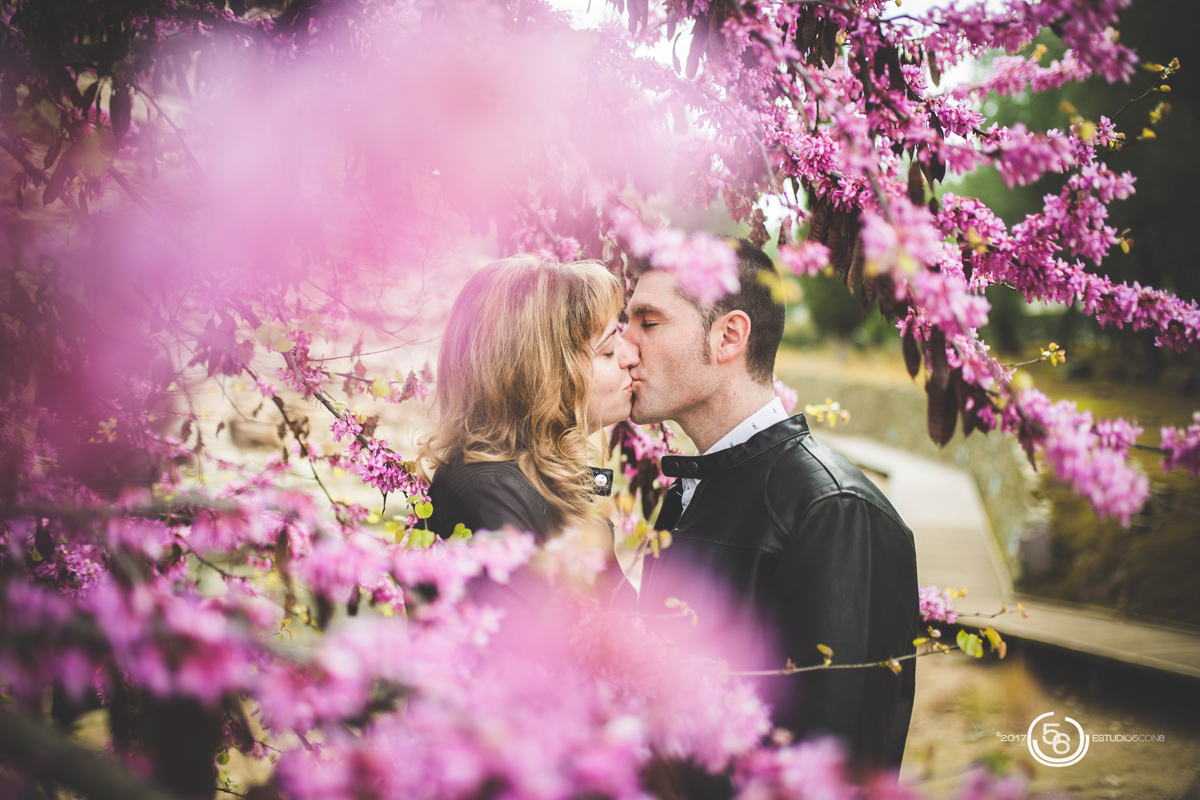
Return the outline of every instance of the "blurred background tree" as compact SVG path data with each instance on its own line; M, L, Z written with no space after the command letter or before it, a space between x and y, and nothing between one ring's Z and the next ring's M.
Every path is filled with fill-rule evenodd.
M1007 125L1021 118L1032 129L1065 128L1071 123L1071 109L1085 120L1112 119L1127 138L1123 149L1106 154L1105 162L1116 172L1131 171L1137 176L1136 195L1112 206L1111 224L1134 241L1127 254L1116 248L1105 260L1100 271L1120 280L1162 287L1190 300L1200 294L1200 273L1196 269L1196 222L1192 198L1200 184L1200 83L1189 72L1199 67L1188 63L1200 17L1200 5L1186 0L1145 0L1132 5L1122 19L1120 41L1137 49L1144 62L1166 64L1179 57L1183 72L1168 93L1153 92L1134 103L1128 102L1145 94L1152 81L1152 72L1140 72L1130 84L1107 84L1095 78L1054 91L1005 97L990 95L981 108L989 121ZM1067 366L1072 375L1086 378L1099 369L1108 379L1157 380L1169 364L1179 364L1189 372L1181 387L1190 394L1200 388L1194 354L1179 355L1154 347L1151 333L1103 329L1073 310L1044 314L1008 288L993 287L986 292L993 309L984 336L1001 350L1016 353L1030 345L1052 339L1069 350L1085 346ZM1029 186L1008 190L994 168L983 168L952 184L946 190L982 199L1011 226L1042 207L1042 197L1061 190L1066 176L1051 175ZM1046 48L1043 65L1063 56L1063 47L1054 35L1045 32L1037 43ZM1112 342L1117 351L1104 353L1108 365L1098 365L1088 346ZM1141 138L1145 129L1154 136Z

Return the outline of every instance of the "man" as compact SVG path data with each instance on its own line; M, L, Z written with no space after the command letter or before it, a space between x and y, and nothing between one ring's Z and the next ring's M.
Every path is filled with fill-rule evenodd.
M827 647L835 665L877 662L912 653L920 627L914 537L881 492L855 466L811 436L803 414L788 419L773 389L774 359L783 334L785 311L768 286L779 279L768 256L748 242L738 241L740 291L705 309L683 293L670 271L642 271L630 301L626 340L640 348L640 362L632 368L635 397L631 419L641 424L675 420L703 455L663 458L663 473L679 479L665 498L656 527L672 532L672 545L644 563L640 601L643 613L661 616L680 599L699 615L700 630L738 643L719 655L735 669L782 669L788 660L800 666L821 664ZM875 767L900 765L912 709L915 661L908 660L897 675L885 667L818 671L770 679L764 688L774 707L774 723L799 737L838 735L858 763Z

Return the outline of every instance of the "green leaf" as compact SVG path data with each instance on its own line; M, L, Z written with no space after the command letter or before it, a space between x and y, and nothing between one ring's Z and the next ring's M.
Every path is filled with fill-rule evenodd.
M467 540L471 538L473 534L472 530L466 527L462 522L457 523L450 537L451 540Z
M983 652L982 641L979 636L961 630L958 634L956 641L960 649L967 655L977 658L982 658Z
M435 537L432 531L421 529L413 529L410 534L408 546L414 549L426 549L432 545Z
M426 502L419 502L414 505L414 512L419 519L428 519L431 515L433 511L433 507L430 502L424 501Z
M1007 646L997 631L993 627L989 627L983 632L990 644L993 651L997 653L1002 660L1006 656Z
M230 757L227 750L217 755L216 760L217 764L221 765L225 765L229 763Z

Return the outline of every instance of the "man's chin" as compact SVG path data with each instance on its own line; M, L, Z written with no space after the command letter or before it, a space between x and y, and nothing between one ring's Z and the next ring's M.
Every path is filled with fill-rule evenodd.
M630 415L630 420L636 424L642 425L647 424L656 424L664 421L664 418L649 413L650 409L647 409L644 404L640 404L638 399L635 395Z

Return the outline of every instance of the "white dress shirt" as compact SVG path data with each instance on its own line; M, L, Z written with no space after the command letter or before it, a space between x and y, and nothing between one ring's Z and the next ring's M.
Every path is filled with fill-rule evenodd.
M740 445L759 432L788 418L780 399L776 397L771 401L722 437L702 455L707 455ZM686 509L699 483L699 479L682 478L682 508Z

